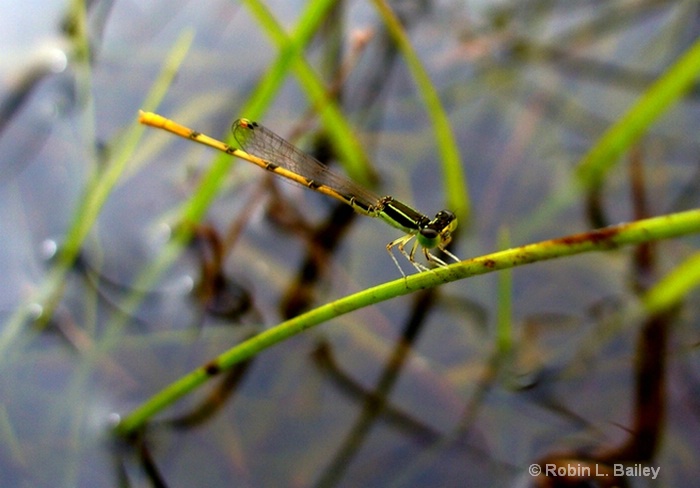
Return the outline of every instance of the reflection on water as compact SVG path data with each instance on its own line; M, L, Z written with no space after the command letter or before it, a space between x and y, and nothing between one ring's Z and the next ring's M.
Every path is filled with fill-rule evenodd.
M227 372L165 411L134 439L114 440L110 427L149 397L232 346L299 312L398 276L383 247L398 235L376 220L359 218L320 195L274 181L258 169L240 162L220 178L221 188L202 222L180 221L216 155L201 146L145 129L137 142L128 136L171 47L186 27L195 30L194 42L158 110L203 132L225 139L232 119L252 115L283 135L304 134L294 143L312 152L318 117L295 75L286 76L266 113L239 113L263 79L278 53L251 11L233 2L158 2L148 5L93 1L83 24L79 12L64 12L62 4L15 11L7 4L0 19L6 52L0 66L0 308L4 324L0 334L0 477L12 486L229 486L233 480L244 486L487 486L540 482L524 474L531 463L598 462L608 467L620 462L659 466L666 485L684 485L696 470L682 461L697 451L696 410L685 394L694 383L695 303L690 300L683 313L632 321L626 311L641 291L692 250L692 240L665 242L651 249L580 256L517 269L512 288L512 349L498 350L493 333L500 305L496 275L487 275L350 314L286 342ZM647 2L534 2L417 2L394 6L448 113L471 190L472 216L463 223L455 252L463 258L489 252L505 226L515 246L587 229L582 197L571 185L574 164L602 133L697 36L694 4ZM331 9L306 51L308 61L323 77L381 177L378 193L393 195L429 213L446 205L438 144L408 63L370 5L349 3ZM698 205L695 91L641 142L632 169L614 172L597 204L600 220L614 222ZM296 30L302 5L279 1L268 6L290 33ZM125 154L129 155L113 186L102 186ZM76 234L82 236L73 260L62 262ZM103 205L91 207L101 188L110 188ZM670 329L682 339L666 346Z

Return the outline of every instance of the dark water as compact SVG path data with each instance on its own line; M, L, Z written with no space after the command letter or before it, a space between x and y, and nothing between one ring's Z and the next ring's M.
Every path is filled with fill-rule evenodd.
M352 216L326 198L295 186L270 182L260 169L238 161L189 245L149 281L144 279L178 231L177 210L192 197L214 151L150 128L127 154L128 133L172 46L188 28L195 38L157 112L222 139L241 109L278 53L247 7L231 2L158 2L145 5L94 2L88 12L89 64L83 63L73 35L80 24L65 6L4 6L0 133L0 353L0 478L5 486L530 486L529 465L567 466L586 476L585 468L641 467L625 480L631 486L682 486L694 479L698 438L697 304L691 299L676 313L650 321L629 312L642 290L695 250L698 239L671 240L645 250L626 249L527 266L513 272L512 303L513 350L506 357L495 356L495 328L500 306L496 274L446 285L435 293L395 299L334 320L271 349L167 409L136 440L115 439L109 426L168 384L241 341L299 311L400 276L383 247L399 235L378 220ZM515 246L598 226L586 216L584 198L571 185L575 163L667 66L698 37L698 6L691 2L580 2L405 2L395 6L449 116L470 191L471 215L463 221L453 251L462 258L493 252L504 229ZM375 190L409 202L430 215L447 205L434 131L409 69L368 4L346 3L328 15L327 26L307 48L307 60L324 78L333 79L345 62L339 102L381 178ZM611 175L602 196L603 224L632 220L643 208L650 216L697 207L698 87L679 106L672 108ZM299 83L290 74L260 120L281 135L307 134L319 124ZM65 275L51 275L92 183L103 180L126 153L126 164ZM293 32L301 7L280 1L268 6L285 28ZM61 291L52 315L38 295L47 289ZM643 467L661 468L655 481L644 475ZM641 189L633 192L632 175L642 175ZM359 33L372 34L366 46L357 45ZM313 136L297 142L311 151Z

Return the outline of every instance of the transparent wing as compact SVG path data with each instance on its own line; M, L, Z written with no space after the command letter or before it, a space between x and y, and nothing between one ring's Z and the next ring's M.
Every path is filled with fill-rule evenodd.
M353 197L359 202L367 206L374 206L380 200L379 196L341 175L334 173L325 165L313 157L305 153L273 132L258 124L245 119L239 119L232 125L232 131L236 140L243 150L249 154L265 160L318 183L330 187L339 193L348 197Z

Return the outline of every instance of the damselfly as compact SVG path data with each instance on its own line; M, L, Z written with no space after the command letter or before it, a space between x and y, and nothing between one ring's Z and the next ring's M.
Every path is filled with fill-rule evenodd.
M415 253L420 245L426 260L444 267L447 263L430 252L436 248L455 261L460 260L446 248L458 223L455 214L448 210L439 211L432 219L390 196L380 197L347 178L333 172L327 166L294 146L276 134L255 122L242 118L235 121L232 126L233 136L242 149L237 149L223 142L191 129L155 113L141 111L139 121L143 124L161 129L219 150L247 161L287 179L346 203L361 214L380 218L395 228L402 230L406 234L386 244L386 249L401 273L405 275L392 251L395 246L419 272L428 268L415 260ZM415 238L409 252L404 247Z

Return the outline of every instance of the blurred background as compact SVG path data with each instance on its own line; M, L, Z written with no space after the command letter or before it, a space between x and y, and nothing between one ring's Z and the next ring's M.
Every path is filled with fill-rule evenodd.
M530 464L661 467L657 480L639 476L607 481L629 486L690 486L695 480L700 439L698 299L660 316L642 317L628 310L642 292L699 247L697 236L516 268L505 292L496 273L391 300L341 317L270 349L171 406L134 439L116 439L110 430L114 422L176 379L247 338L307 309L401 276L384 247L401 232L330 199L194 143L137 123L138 109L153 110L201 132L227 141L233 119L252 118L381 195L392 195L430 216L447 207L461 218L452 251L463 259L513 246L698 206L700 110L697 85L620 161L593 202L573 185L575 164L612 123L699 37L700 5L697 1L607 0L322 2L182 1L163 2L9 2L0 8L0 209L0 478L4 486L558 486L574 477L544 480L527 474ZM409 57L380 11L387 4L417 56ZM214 186L202 187L210 168L229 164ZM512 332L508 348L497 345L497 323ZM429 77L430 89L417 83L415 59ZM184 222L179 216L200 205L201 220ZM193 234L181 247L170 246L183 227ZM608 486L605 477L582 486ZM290 56L302 49L305 64Z

